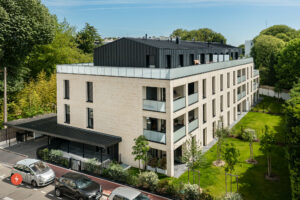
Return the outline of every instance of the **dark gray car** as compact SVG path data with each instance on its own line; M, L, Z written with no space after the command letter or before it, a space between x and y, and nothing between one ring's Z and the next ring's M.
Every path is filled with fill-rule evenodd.
M56 196L60 196L64 195L77 200L98 200L101 198L102 194L102 187L97 183L93 181L89 178L88 177L81 174L75 173L69 172L71 173L67 173L61 177L56 179L55 184L55 192Z

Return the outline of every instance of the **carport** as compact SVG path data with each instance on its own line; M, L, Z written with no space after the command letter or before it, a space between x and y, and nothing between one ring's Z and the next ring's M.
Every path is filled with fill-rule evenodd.
M44 135L48 136L48 146L50 143L50 137L62 139L68 142L67 148L68 154L70 151L70 142L74 142L78 143L82 145L82 156L85 157L85 146L87 145L94 146L100 150L100 157L102 163L103 150L109 150L112 160L119 161L119 155L118 144L122 141L121 137L111 135L99 132L74 127L60 124L57 123L57 118L56 114L48 114L31 118L23 119L16 120L5 123L7 126Z

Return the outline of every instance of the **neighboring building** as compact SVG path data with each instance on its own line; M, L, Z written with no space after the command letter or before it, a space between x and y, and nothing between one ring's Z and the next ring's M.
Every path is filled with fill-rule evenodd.
M221 126L225 127L229 126L241 117L258 99L258 85L259 73L253 67L253 58L238 59L241 52L239 48L222 44L198 42L176 41L165 41L145 39L123 38L95 49L94 64L78 65L74 64L57 66L57 117L51 116L51 125L47 125L47 118L15 123L13 122L7 124L12 127L20 128L93 146L97 146L96 150L115 160L137 167L139 162L134 160L132 153L133 140L142 134L148 139L151 149L151 155L160 159L166 158L167 175L172 176L183 152L186 140L191 137L195 138L198 145L207 146L213 139L215 130ZM37 124L45 127L42 131ZM231 56L234 60L230 61Z
M250 57L251 55L250 56L251 50L254 44L252 40L246 40L245 43L245 57Z

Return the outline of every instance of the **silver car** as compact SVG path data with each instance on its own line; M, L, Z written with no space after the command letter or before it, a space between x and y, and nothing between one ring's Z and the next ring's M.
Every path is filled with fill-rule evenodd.
M139 191L132 188L126 187L119 187L115 189L114 189L108 198L108 200L150 200L150 199Z
M16 173L20 174L22 176L23 182L31 184L34 187L47 185L53 182L55 178L55 174L54 171L43 162L39 160L33 159L23 159L25 160L18 161L13 167L11 172L11 176Z

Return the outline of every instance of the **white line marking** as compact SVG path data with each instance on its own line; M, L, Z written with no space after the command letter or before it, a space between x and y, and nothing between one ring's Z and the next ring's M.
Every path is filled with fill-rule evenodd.
M53 194L48 194L48 195L53 197Z
M26 187L31 189L31 187L27 185Z
M59 199L63 199L61 197L57 197Z
M46 194L46 192L45 191L41 191L41 193Z
M35 191L39 190L35 188L34 188Z
M4 197L3 200L13 200L13 199L8 197Z

